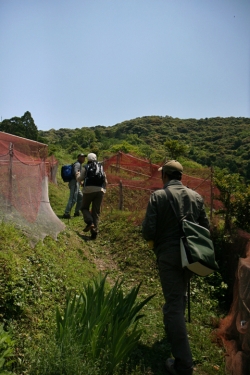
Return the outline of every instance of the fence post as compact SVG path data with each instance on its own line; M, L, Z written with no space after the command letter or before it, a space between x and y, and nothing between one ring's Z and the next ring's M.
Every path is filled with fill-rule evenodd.
M119 210L123 210L123 187L121 179L119 182Z

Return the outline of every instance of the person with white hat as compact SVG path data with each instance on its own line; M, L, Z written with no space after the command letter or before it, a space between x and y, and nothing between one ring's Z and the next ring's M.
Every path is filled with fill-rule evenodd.
M174 358L168 358L166 362L166 367L169 374L176 375L191 375L193 372L193 361L187 334L184 314L185 312L187 285L192 273L189 270L182 268L180 248L180 240L181 234L179 220L185 218L209 229L209 222L206 214L202 197L196 192L184 186L181 181L182 177L183 169L182 165L176 160L169 160L162 167L158 169L161 173L163 188L156 191L151 194L146 213L142 226L142 234L144 239L153 243L153 250L156 254L159 272L165 303L163 307L163 320L168 340L171 346L172 354ZM174 212L167 195L166 189L170 190L179 221Z
M101 163L97 161L97 157L95 153L88 153L87 158L88 162L82 170L82 172L77 174L77 181L79 182L84 181L83 190L82 189L83 194L82 205L81 210L83 214L84 219L86 226L83 231L86 232L91 231L91 239L95 240L97 236L98 232L98 228L100 213L101 206L104 195L106 192L107 179ZM89 210L91 205L91 211Z

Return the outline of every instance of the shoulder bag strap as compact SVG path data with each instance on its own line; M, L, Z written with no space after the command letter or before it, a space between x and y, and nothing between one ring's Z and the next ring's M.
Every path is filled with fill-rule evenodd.
M167 186L165 189L164 189L170 203L176 217L177 217L179 223L179 221L178 216L176 212L173 199L173 195L172 194L168 188Z
M183 231L182 227L181 222L178 217L175 208L174 203L173 196L167 186L164 190L168 198L175 215L178 221L180 228L182 234L183 232ZM188 296L187 303L188 301L188 321L190 324L191 320L190 297L190 280L188 280L187 290Z
M172 193L170 191L167 186L165 189L164 189L170 203L174 213L178 221L179 226L180 226L181 233L183 233L181 222L179 218L178 217L175 207Z

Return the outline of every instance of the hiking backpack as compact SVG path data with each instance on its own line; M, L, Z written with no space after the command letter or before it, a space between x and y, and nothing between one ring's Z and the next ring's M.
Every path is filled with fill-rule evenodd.
M105 177L102 164L96 161L91 161L93 162L89 163L85 166L86 172L84 183L84 186L97 186L101 187L104 183L105 181Z
M76 163L64 165L61 168L61 176L64 182L69 182L73 179L75 178L74 169L74 164Z

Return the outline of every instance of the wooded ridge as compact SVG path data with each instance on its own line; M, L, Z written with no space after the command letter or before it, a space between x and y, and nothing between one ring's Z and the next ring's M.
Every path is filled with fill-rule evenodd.
M133 154L150 159L154 163L162 162L164 158L177 158L181 156L205 166L216 166L220 168L227 168L230 173L239 173L250 181L250 118L238 117L232 117L224 118L220 117L200 119L181 119L168 116L146 116L124 121L115 125L106 127L101 125L71 129L67 128L53 129L46 131L38 130L30 112L26 111L23 116L4 120L0 123L0 131L5 132L48 144L50 155L61 149L70 155L76 151L95 152L99 158L111 155L120 150L124 152Z
M250 118L236 117L223 118L219 117L214 118L196 119L185 119L173 118L169 116L146 116L125 121L112 126L105 127L100 125L93 127L87 127L74 129L64 129L44 131L39 131L39 136L47 143L51 146L53 145L71 149L78 146L84 149L90 149L102 154L118 151L119 147L125 152L136 152L142 156L151 158L152 162L159 162L164 154L170 157L172 156L166 154L166 146L163 144L168 140L175 140L180 144L184 145L186 149L185 156L198 163L204 166L217 166L221 168L227 168L232 173L239 173L250 180Z

